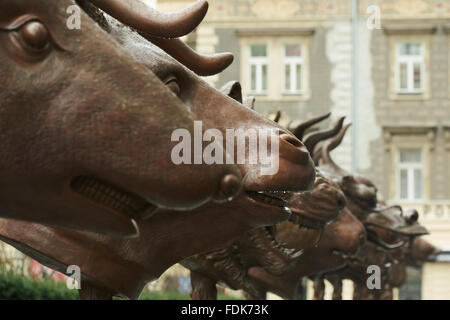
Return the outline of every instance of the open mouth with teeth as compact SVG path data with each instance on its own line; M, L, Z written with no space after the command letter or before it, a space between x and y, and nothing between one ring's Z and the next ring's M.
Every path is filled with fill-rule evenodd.
M271 206L278 207L284 211L284 212L289 214L288 221L298 226L300 230L306 231L317 230L317 235L314 244L317 247L319 244L323 234L325 224L322 220L316 219L307 214L299 208L295 208L289 207L289 199L294 193L290 192L278 191L247 191L248 196L255 201ZM272 233L276 232L276 228L273 229Z
M147 216L158 208L136 195L123 190L107 183L91 177L80 176L72 180L71 187L73 191L101 205L109 208L132 219L140 217Z
M261 266L268 272L274 275L280 275L288 271L303 254L303 250L290 249L283 245L278 240L276 226L257 228L249 232L245 247L244 252L241 256L242 262L244 265L253 264L251 261L257 260L256 264Z
M302 248L301 250L291 249L287 248L285 245L280 243L278 239L277 229L276 226L271 226L269 227L265 227L264 229L266 234L266 238L269 240L272 245L272 248L278 249L280 251L285 255L291 259L296 259L300 257L303 253L304 251Z
M304 212L298 209L289 207L288 200L294 193L293 192L279 191L247 191L248 196L255 201L268 205L281 208L284 212L290 214L289 221L297 225L301 228L322 230L325 224L321 220L306 216Z
M283 208L281 209L286 210L288 201L283 198L287 197L292 193L288 192L284 192L266 191L247 191L248 196L252 199L258 202L263 203L268 205Z

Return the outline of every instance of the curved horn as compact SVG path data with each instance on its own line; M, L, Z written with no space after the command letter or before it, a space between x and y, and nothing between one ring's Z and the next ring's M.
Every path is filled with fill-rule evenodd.
M123 23L131 27L154 36L169 38L177 38L188 34L194 30L201 22L204 18L208 10L208 2L204 0L197 2L186 8L177 12L171 13L163 13L156 10L147 5L143 2L138 0L89 0L96 6Z
M166 39L152 36L144 32L140 32L141 35L162 49L167 53L198 75L203 76L209 76L217 74L224 70L233 62L234 58L233 53L223 53L211 55L209 56L200 54L196 52L180 40L178 39Z
M277 111L277 113L273 121L277 123L279 123L279 122L281 118L281 111L279 111L281 110Z
M230 81L224 85L220 90L222 93L228 96L242 104L243 103L242 90L241 84L237 81Z
M348 129L351 125L352 124L349 124L343 128L339 129L340 130L338 134L335 137L330 139L329 149L329 153L330 152L337 148L341 143ZM318 164L322 156L322 151L325 141L321 141L319 142L318 142L312 153L312 156L314 163ZM335 127L335 129L339 128L341 126L340 122L338 122Z
M316 146L319 142L332 137L339 133L339 132L342 128L343 123L345 119L345 117L343 117L339 119L339 120L333 128L326 130L315 132L313 132L309 134L304 137L303 141L306 147L310 153L314 153L314 150Z
M352 126L352 124L348 124L343 128L342 128L338 135L331 139L330 140L331 142L329 146L329 150L330 152L337 148L342 142L348 129Z
M336 164L331 157L330 152L332 146L334 141L334 139L330 139L326 141L325 141L322 147L321 148L321 158L323 163L328 165L334 169L336 173L340 174L341 175L345 175L348 173L347 172Z
M305 132L307 129L320 122L330 117L331 113L332 112L328 113L328 114L314 118L302 123L293 130L292 133L300 140L302 140Z

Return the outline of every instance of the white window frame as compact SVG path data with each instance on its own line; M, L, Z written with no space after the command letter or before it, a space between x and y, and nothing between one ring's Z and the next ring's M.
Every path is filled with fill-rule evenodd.
M305 77L304 52L304 46L299 43L285 43L281 49L283 52L282 73L281 78L282 76L282 93L285 94L296 95L304 93ZM286 57L286 47L289 45L299 45L301 49L301 55L296 57ZM290 88L288 91L286 88L286 78L285 73L286 65L289 65L290 69ZM300 89L297 89L297 82L296 69L297 65L301 65L301 72L300 79L301 77Z
M397 156L397 199L402 202L419 202L424 200L425 188L425 175L424 158L425 154L423 148L417 147L402 147L398 149ZM414 149L420 151L421 157L421 162L401 162L401 150ZM421 198L415 198L415 181L414 172L416 169L420 169L422 176L422 183ZM404 200L401 196L401 170L407 170L407 181L408 179L407 193L408 197Z
M425 47L423 43L419 42L411 42L403 41L397 43L396 50L396 64L395 68L396 72L395 76L396 78L396 87L397 93L402 94L420 94L424 93L425 83L426 79L425 70ZM420 46L420 55L400 55L400 46L406 43L417 44ZM400 68L401 64L407 64L407 88L403 90L400 86L401 81L400 76L401 75ZM420 63L421 79L420 80L421 88L414 88L414 64Z
M253 43L248 46L248 53L249 57L248 64L248 84L249 88L248 89L249 93L259 95L267 95L269 88L269 44L265 43ZM262 46L262 45L266 46L266 57L253 57L251 50L252 46ZM256 66L256 86L255 90L252 90L252 66ZM262 75L263 73L262 71L265 64L267 71L267 88L263 90L263 79Z

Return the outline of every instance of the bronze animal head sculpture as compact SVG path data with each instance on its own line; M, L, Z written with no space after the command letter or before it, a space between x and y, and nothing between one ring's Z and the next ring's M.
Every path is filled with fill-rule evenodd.
M6 220L1 221L0 232L2 239L41 262L64 272L66 265L76 264L80 266L83 274L84 287L80 293L83 298L92 298L94 293L134 298L138 296L147 282L156 278L171 265L192 255L225 246L233 239L253 228L274 224L287 220L293 213L286 209L287 203L285 199L291 195L291 191L305 191L311 187L315 178L315 169L308 152L294 136L283 131L274 137L279 143L279 172L273 175L260 175L260 165L239 164L244 180L245 189L232 201L224 204L209 203L200 208L185 212L166 210L159 210L148 220L137 219L140 226L140 237L135 239L115 239L104 236L56 229L38 225ZM136 59L144 64L176 93L179 100L189 107L191 112L201 119L217 119L216 125L219 132L225 132L227 128L243 129L260 128L282 130L280 127L209 86L187 69L126 27L114 22L111 33Z
M162 82L172 87L181 101L190 107L190 111L200 119L205 119L215 123L217 132L228 139L227 132L231 129L235 131L234 143L229 149L227 144L227 152L232 154L242 173L243 177L244 190L250 198L257 200L264 198L276 198L281 195L271 194L271 191L301 191L310 189L313 185L315 172L313 163L308 151L301 141L297 139L285 129L241 104L241 100L234 98L239 96L240 86L234 86L233 91L230 96L223 94L208 85L182 64L166 54L166 52L177 57L181 49L175 50L171 47L160 43L151 37L145 36L153 42L145 41L132 30L125 26L112 23L111 33L136 59L144 64L158 76ZM270 163L278 162L278 170L275 174L267 175L262 175L261 170L264 166L258 161L254 163L239 161L238 154L245 153L250 159L250 154L254 153L251 142L245 144L245 150L238 148L240 141L251 141L252 130L261 130L267 133L270 141L269 148L275 143L279 146L279 154L271 153L268 157ZM155 43L166 51L157 50Z
M325 271L345 264L344 258L355 254L365 238L364 227L348 210L340 214L338 221L332 223L325 228L325 233L329 241L322 246L323 252L318 249L312 250L311 255L315 253L331 256L325 266L319 263L320 258L311 264L305 261L304 255L298 256L303 249L310 247L321 238L322 232L309 231L303 228L299 230L291 223L284 223L276 228L254 230L243 237L232 246L206 254L198 255L183 262L191 271L191 280L193 288L192 295L193 299L214 299L216 295L216 282L221 281L227 283L230 287L243 289L253 298L263 298L270 285L264 286L264 280L290 288L284 291L284 296L292 298L297 284L301 276L308 274L310 265L315 272L319 272L323 267ZM320 188L320 182L316 180L316 185L311 192L305 194L304 199L293 197L290 202L297 200L298 205L290 208L300 208L300 212L307 213L311 216L322 216L332 211L338 213L345 205L345 198L337 185L317 174L328 183L322 185L325 189ZM340 127L324 132L315 132L303 137L303 133L307 127L324 119L330 115L304 122L294 132L302 139L310 152L323 140L339 133L343 120L340 121ZM242 101L242 96L236 88L238 84L229 83L222 90L228 94ZM283 259L282 256L289 246L288 252L293 252L295 259ZM300 215L290 221L301 225L306 220ZM332 244L332 239L336 232L340 235L341 242ZM336 192L327 200L326 188L330 188ZM345 229L343 220L347 221L350 228L344 234L340 234ZM285 245L280 246L276 239L282 239ZM285 225L284 234L278 234L277 230L282 230ZM251 279L252 271L254 273L256 283ZM262 283L258 287L258 279ZM278 112L276 119L280 116ZM283 281L286 276L288 280Z
M175 165L171 160L171 151L175 144L171 140L171 133L179 127L194 133L193 117L189 109L149 70L145 68L118 43L85 14L81 13L81 30L69 30L66 26L67 17L66 9L76 2L69 0L56 1L46 0L8 0L0 2L0 73L4 80L0 95L1 155L0 216L120 236L136 235L136 228L133 219L151 215L156 208L188 209L196 207L212 199L223 201L235 195L239 190L241 177L238 169L232 165L213 166L205 165ZM168 26L176 24L173 37L188 33L202 20L205 10L203 2L190 9L164 21ZM110 4L125 5L135 1L112 1L94 1L107 9ZM156 11L144 19L150 23L160 16ZM168 36L160 31L172 28L155 28L154 36ZM205 127L214 127L205 118ZM195 179L195 186L187 187Z
M404 214L401 206L392 206L378 209L374 212L370 213L363 222L368 232L369 239L381 247L387 250L396 249L405 245L405 238L413 238L428 234L428 231L418 223L418 214L411 215L407 213Z
M406 280L406 266L405 251L416 238L429 233L426 229L418 223L418 213L415 211L406 211L405 214L400 206L395 206L387 207L381 202L378 207L381 208L376 212L369 214L364 223L368 236L368 241L361 252L357 255L357 259L352 259L345 268L335 273L326 275L325 278L330 280L330 282L339 284L334 290L333 297L337 299L342 299L341 286L342 279L351 279L354 283L355 288L353 300L378 299L384 299L392 297L392 288L398 286ZM381 273L381 280L382 290L369 290L366 285L367 275L366 271L368 267L373 265L379 266ZM317 279L319 283L323 279Z
M358 254L365 241L365 231L363 226L356 217L353 216L348 209L343 209L339 214L337 219L326 226L324 232L322 240L316 248L304 240L303 231L295 228L286 223L281 224L278 228L278 235L279 241L284 242L287 248L303 248L304 252L299 260L291 269L280 275L274 275L259 267L250 268L248 276L258 290L265 293L269 291L275 293L285 299L296 299L300 298L300 294L299 290L302 277L306 277L319 273L324 273L343 268L350 260Z
M259 228L248 232L227 247L203 254L196 255L185 260L181 263L191 271L192 298L197 300L216 299L217 294L216 283L221 282L225 283L231 288L244 290L253 297L263 295L254 285L247 275L248 270L252 268L260 268L271 275L281 276L290 271L303 261L303 250L306 246L296 246L288 242L289 235L285 234L281 235L277 230L284 227L294 229L292 233L301 238L302 243L308 246L318 245L322 237L323 231L333 224L325 227L328 222L335 220L341 210L345 205L345 197L335 185L326 179L318 171L315 184L311 192L292 195L288 201L290 210L295 213L289 221L277 226Z
M377 293L376 298L382 300L392 300L394 297L393 292L393 288L399 288L404 285L407 279L407 267L420 268L426 262L430 262L435 261L437 255L439 254L440 250L427 241L420 237L414 237L401 248L388 252L387 257L389 264L385 271L387 273L384 276L386 280L381 291ZM418 211L412 210L404 215L406 219L416 219Z

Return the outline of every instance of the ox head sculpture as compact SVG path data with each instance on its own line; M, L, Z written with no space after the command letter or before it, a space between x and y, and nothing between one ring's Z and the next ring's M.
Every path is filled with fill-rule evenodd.
M134 220L153 213L156 208L190 209L199 206L212 199L223 201L235 195L240 189L240 171L234 166L185 165L179 166L171 162L171 151L175 144L170 140L174 129L183 128L194 134L194 122L189 108L149 70L145 68L116 41L99 27L88 15L81 13L81 30L70 30L66 27L68 7L76 3L70 0L5 0L0 3L0 69L3 85L0 95L0 140L2 155L0 159L0 216L122 236L136 235ZM180 13L167 16L147 9L145 17L130 9L140 1L93 1L110 12L134 13L151 25L154 36L179 36L187 33L197 26L204 16L206 5L201 2ZM204 126L208 128L214 126L204 118Z
M113 27L111 33L136 59L144 64L172 89L183 103L189 106L190 110L196 118L208 120L216 124L214 136L223 137L223 142L228 139L227 131L233 130L235 134L231 139L233 143L227 144L226 151L230 154L241 170L243 177L243 189L245 196L255 201L269 203L271 199L281 198L280 194L271 193L278 191L302 191L310 189L314 183L315 173L314 166L308 151L302 143L286 130L243 105L242 104L240 86L231 86L230 96L225 95L208 85L195 74L204 74L205 70L199 70L203 64L212 65L204 61L204 57L198 55L185 45L172 39L166 40L171 42L163 42L142 32L143 36L152 42L137 40L137 36L130 28L112 23ZM249 161L240 161L238 157L240 153L245 155L246 160L250 160L250 155L255 153L251 140L260 142L261 136L253 140L254 133L267 132L268 149L272 148L272 144L277 144L279 148L279 153L270 153L268 162L278 164L278 170L272 174L261 174L261 170L264 166L258 159L254 164ZM183 53L195 55L195 60L199 65L188 64L182 59ZM164 51L158 50L155 45L162 47ZM239 148L245 140L244 149ZM173 48L172 43L176 43L177 49ZM166 54L167 52L178 60L176 60Z
M287 209L289 197L297 191L305 191L311 188L315 179L315 169L309 154L301 142L278 126L233 99L210 87L181 63L167 55L165 51L183 63L181 53L195 54L198 65L188 65L193 70L200 73L217 72L217 63L207 64L203 70L204 58L191 51L176 39L154 39L147 32L141 31L139 35L129 28L122 25L111 17L107 17L110 34L121 46L155 75L172 90L175 98L191 112L196 119L201 119L207 123L215 123L217 136L229 129L244 131L248 129L269 129L279 133L272 133L271 141L279 144L279 154L271 153L270 158L274 161L279 161L279 170L272 175L261 175L261 164L238 164L244 180L244 189L233 201L223 204L209 203L195 210L185 211L160 210L147 220L138 219L141 233L137 239L115 239L104 236L56 229L38 225L4 220L0 229L2 239L44 263L60 270L71 264L78 264L82 270L85 286L91 285L112 295L136 298L147 282L153 280L173 264L195 254L226 246L235 238L253 228L270 225L285 221L295 213ZM165 52L146 40L142 36L158 44ZM248 143L244 149L247 155L251 151ZM245 134L236 134L235 139L245 138ZM26 229L27 233L20 231Z

